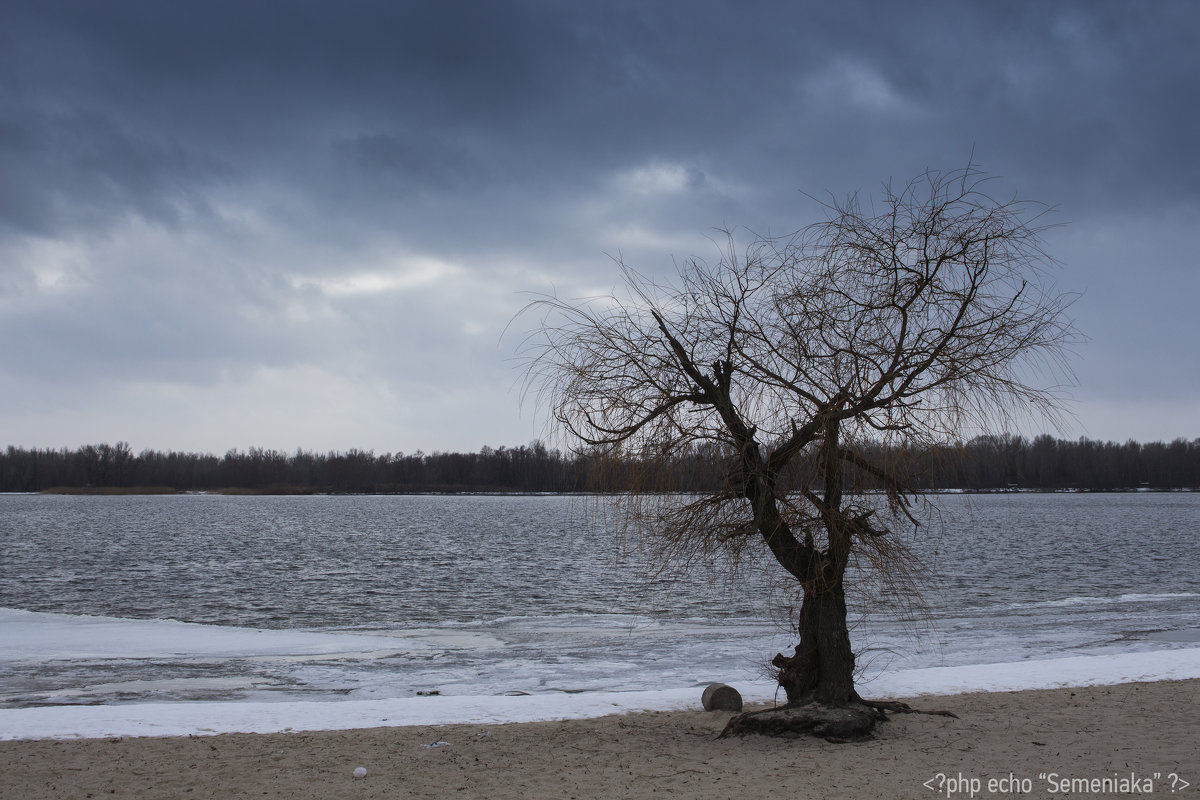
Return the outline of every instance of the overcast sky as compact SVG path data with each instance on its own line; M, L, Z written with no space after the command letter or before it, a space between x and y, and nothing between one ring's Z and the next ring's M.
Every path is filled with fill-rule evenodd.
M521 406L512 356L520 335L501 333L532 291L575 296L615 286L614 253L649 275L669 275L675 258L712 255L712 229L731 225L780 234L816 220L820 210L806 194L877 193L881 182L976 160L1008 192L1056 206L1046 248L1062 262L1058 288L1082 294L1071 311L1087 342L1075 348L1074 423L1060 435L1125 441L1200 437L1200 256L1200 4L1193 2L669 2L228 2L0 1L0 444L53 447L126 439L133 447L221 452L253 445L281 449L465 450L524 443L545 432L535 407Z

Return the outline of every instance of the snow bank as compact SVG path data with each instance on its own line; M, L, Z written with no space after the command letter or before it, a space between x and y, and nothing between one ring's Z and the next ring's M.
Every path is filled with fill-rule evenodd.
M138 620L122 618L37 612L0 607L0 661L26 661L155 658L181 654L196 659L338 655L420 649L428 646L413 640L384 635L255 629L189 623L172 620Z
M592 717L621 712L699 708L700 686L649 692L621 692L549 693L521 696L441 696L319 702L211 702L153 703L107 706L62 706L0 710L0 739L205 735L232 732L268 732L465 723L484 724ZM888 671L862 684L863 693L877 698L976 691L996 691L1100 685L1126 682L1200 678L1200 648L1178 650L1026 661L1011 663ZM774 695L774 685L761 682L737 686L747 700L770 700Z

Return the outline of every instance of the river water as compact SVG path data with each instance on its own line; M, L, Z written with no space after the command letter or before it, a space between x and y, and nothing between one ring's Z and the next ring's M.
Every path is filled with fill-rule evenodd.
M554 496L349 496L249 497L206 495L107 497L0 495L0 706L212 699L326 699L406 696L421 692L456 694L658 689L763 677L770 656L795 644L787 627L788 594L770 574L750 570L731 583L727 564L701 564L686 578L659 574L655 558L619 545L605 511L606 499ZM918 615L867 592L856 595L853 634L864 683L883 670L1190 647L1200 640L1200 493L939 495L913 545L929 570Z

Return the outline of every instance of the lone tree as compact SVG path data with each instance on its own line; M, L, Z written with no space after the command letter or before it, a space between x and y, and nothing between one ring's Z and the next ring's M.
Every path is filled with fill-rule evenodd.
M901 539L917 525L908 464L888 457L1003 427L1031 415L1054 418L1059 401L1054 387L1040 385L1068 372L1063 355L1074 331L1064 312L1069 302L1048 281L1041 206L989 195L986 175L972 166L951 172L929 171L898 188L886 186L878 205L865 207L855 196L826 204L826 219L786 238L758 237L743 250L728 236L716 263L688 259L673 285L656 284L621 264L627 292L581 302L546 297L531 304L540 321L527 343L527 377L567 436L582 446L653 466L701 452L720 454L724 485L703 496L637 491L625 495L627 521L662 544L667 554L692 559L725 551L737 558L764 547L799 587L798 645L772 662L788 703L782 709L734 718L728 731L812 732L841 740L866 735L892 704L864 701L854 689L855 659L848 630L845 577L850 566L874 567L885 581L911 565Z

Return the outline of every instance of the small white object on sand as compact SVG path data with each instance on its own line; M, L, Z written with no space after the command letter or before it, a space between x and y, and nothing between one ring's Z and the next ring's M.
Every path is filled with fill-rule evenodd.
M357 766L353 771L353 778L364 778L367 774L366 768L362 766Z

